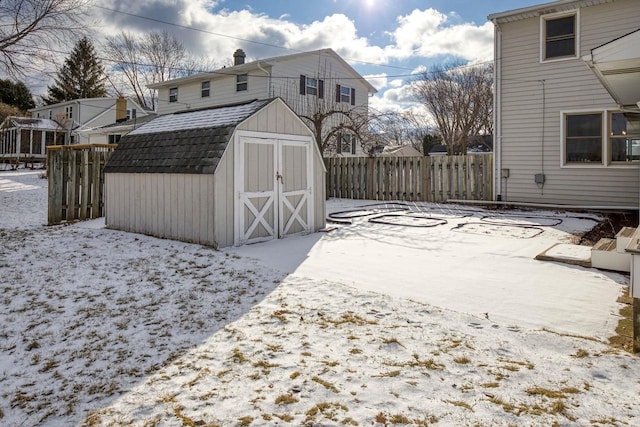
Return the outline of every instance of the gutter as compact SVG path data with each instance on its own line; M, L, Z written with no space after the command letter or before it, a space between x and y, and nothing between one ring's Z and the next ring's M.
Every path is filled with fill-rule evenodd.
M501 122L501 87L502 81L501 64L502 32L499 24L494 20L494 85L494 172L493 189L494 199L498 196L502 197L502 166L501 145L502 141ZM504 197L506 200L506 193Z

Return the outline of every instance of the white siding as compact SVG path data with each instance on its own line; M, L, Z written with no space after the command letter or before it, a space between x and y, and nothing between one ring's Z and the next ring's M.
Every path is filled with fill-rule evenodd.
M639 193L638 166L613 166L561 167L561 110L615 109L616 105L592 72L581 59L575 59L540 63L540 21L538 17L499 25L502 31L502 51L498 53L501 66L501 92L502 132L502 167L510 170L509 178L502 181L502 198L509 201L563 204L637 206ZM640 21L640 8L637 0L618 0L612 3L580 9L580 56L590 53L591 49L637 29ZM543 188L534 182L534 175L543 172L547 177ZM543 115L543 80L545 93Z
M212 175L202 174L153 174L107 173L105 177L105 193L106 227L127 231L209 245L217 246L214 233L214 184Z
M171 114L179 111L190 110L235 103L249 101L255 99L268 99L268 80L263 72L255 71L250 71L248 79L247 91L236 91L236 74L228 76L219 76L214 79L204 78L201 80L188 82L178 86L178 98L177 102L169 102L169 87L158 89L158 114ZM210 81L210 93L209 97L201 97L201 85L202 81Z

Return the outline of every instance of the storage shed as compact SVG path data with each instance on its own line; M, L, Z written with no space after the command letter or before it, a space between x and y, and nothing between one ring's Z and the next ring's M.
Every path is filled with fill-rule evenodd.
M106 225L110 228L220 247L238 245L316 231L325 226L325 167L311 131L280 98L276 98L161 116L122 137L105 168L105 207Z

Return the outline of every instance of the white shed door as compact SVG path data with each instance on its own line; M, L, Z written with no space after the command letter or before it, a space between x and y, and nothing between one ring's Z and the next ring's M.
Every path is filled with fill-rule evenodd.
M235 245L258 242L297 234L310 233L313 229L313 214L311 183L313 182L310 140L298 140L278 138L265 138L241 136L236 147L235 175L236 179L235 185L238 194Z

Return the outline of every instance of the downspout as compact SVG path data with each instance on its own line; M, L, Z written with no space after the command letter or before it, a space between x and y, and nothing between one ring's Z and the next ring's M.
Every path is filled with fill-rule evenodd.
M263 68L260 62L257 62L257 67L268 76L268 98L272 98L272 79L271 72Z
M493 181L494 189L494 199L499 200L507 200L506 194L502 195L502 144L501 113L501 86L502 82L501 69L501 30L497 20L494 20L494 87L494 169L494 177Z

